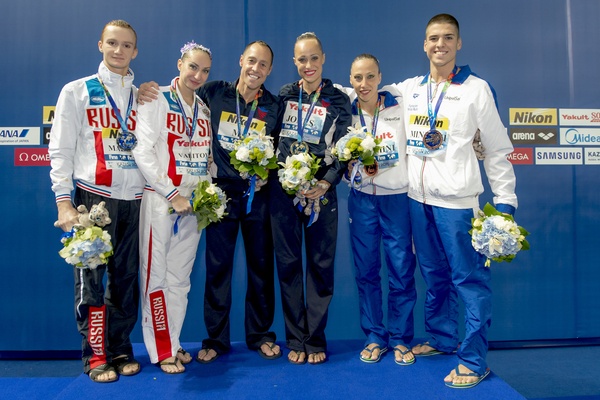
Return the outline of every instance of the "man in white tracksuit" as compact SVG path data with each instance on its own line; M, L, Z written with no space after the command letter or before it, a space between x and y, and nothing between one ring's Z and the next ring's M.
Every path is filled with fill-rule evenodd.
M51 164L50 174L58 211L57 225L68 233L78 220L78 213L74 206L85 205L88 209L104 201L112 222L103 228L110 234L114 253L106 264L93 269L75 268L75 298L77 326L82 338L82 358L85 371L93 381L103 383L116 381L119 375L134 375L140 371L140 365L133 357L130 334L136 324L138 312L138 232L139 210L144 181L128 146L135 139L137 106L136 97L137 90L133 85L134 74L129 67L130 61L137 56L137 36L131 25L121 19L105 24L98 47L104 58L96 74L69 83L62 89L56 107L56 114L50 136L49 153ZM103 282L106 273L106 291ZM73 201L71 195L75 185Z
M211 136L210 110L194 93L207 79L211 64L211 52L204 47L192 42L181 48L182 56L178 61L180 76L172 80L171 85L160 87L158 100L140 105L138 111L138 127L139 145L132 150L137 163L147 181L142 201L140 221L140 279L143 337L151 362L160 364L162 371L168 374L182 373L186 368L181 364L191 362L191 355L181 348L179 338L186 313L191 274L201 234L190 203L191 196L200 180L210 180L208 169Z
M456 66L456 53L462 46L457 19L447 14L440 14L432 18L427 25L424 49L430 61L430 71L427 75L409 79L398 85L404 99L407 140L410 209L412 229L417 257L427 288L425 303L425 319L428 341L412 348L416 356L450 353L458 349L458 295L465 305L466 330L465 337L457 351L458 365L444 380L446 385L453 388L472 388L489 374L486 359L488 345L487 332L491 322L491 306L490 269L483 266L486 258L473 249L469 232L474 213L479 207L478 197L484 190L473 143L476 132L480 131L481 142L485 148L483 164L494 196L493 201L498 211L513 214L517 206L515 191L516 181L512 165L507 158L513 148L498 113L494 92L488 83L472 73L468 66Z

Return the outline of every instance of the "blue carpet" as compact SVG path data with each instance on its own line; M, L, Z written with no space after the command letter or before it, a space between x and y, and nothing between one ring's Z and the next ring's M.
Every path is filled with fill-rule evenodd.
M294 365L288 362L285 350L284 356L276 360L265 360L247 349L243 343L235 343L231 352L210 364L191 363L184 374L167 375L150 363L143 344L134 344L134 351L143 368L141 373L132 377L121 377L118 382L107 384L93 383L87 376L82 374L76 378L21 378L0 380L2 397L14 399L79 399L90 396L97 398L126 399L243 399L378 399L406 398L410 399L445 400L526 399L492 372L486 379L475 388L459 390L446 388L442 379L457 363L456 356L442 356L419 358L415 364L405 367L396 365L391 351L384 355L380 363L368 364L361 362L357 357L363 341L334 341L329 344L329 361L320 365ZM200 347L198 342L183 346L195 356Z

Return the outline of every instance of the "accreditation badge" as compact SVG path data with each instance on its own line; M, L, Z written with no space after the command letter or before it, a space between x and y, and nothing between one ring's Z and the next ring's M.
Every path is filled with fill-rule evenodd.
M423 145L429 150L435 150L439 149L442 145L444 139L442 133L437 130L430 130L424 135L423 140Z
M137 137L132 132L126 131L119 131L117 134L117 145L121 150L126 151L130 151L136 147L137 143Z

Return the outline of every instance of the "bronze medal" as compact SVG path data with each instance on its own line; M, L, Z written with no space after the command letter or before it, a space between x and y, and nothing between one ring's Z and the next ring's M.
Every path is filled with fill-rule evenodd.
M439 131L435 130L430 130L424 135L423 140L423 145L429 150L435 150L439 149L442 145L444 140L443 136Z
M376 159L372 165L364 165L364 171L367 176L371 176L371 177L376 175L378 171L378 164Z

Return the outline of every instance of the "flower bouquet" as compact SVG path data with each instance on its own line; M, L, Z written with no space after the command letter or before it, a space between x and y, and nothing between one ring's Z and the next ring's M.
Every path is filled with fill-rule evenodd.
M110 241L111 237L108 232L97 226L90 226L86 227L75 227L68 232L65 232L61 240L64 246L58 253L68 263L78 268L87 269L94 269L101 265L106 264L107 260L113 253L113 248Z
M251 205L255 191L258 191L268 178L268 170L277 168L277 159L275 155L272 137L266 135L264 131L259 134L250 133L241 140L236 141L234 145L234 150L230 152L230 162L239 173L243 179L250 178L250 188L246 194L249 198L247 205L247 214L251 209Z
M264 180L268 178L268 170L277 168L277 161L274 150L273 142L273 138L261 132L260 134L251 133L241 140L236 141L234 145L234 150L230 152L230 162L243 178L245 179L254 175Z
M285 163L278 163L283 167L278 172L278 177L284 191L291 195L295 195L294 205L304 212L304 214L311 217L308 227L317 220L320 209L320 200L308 199L302 193L317 184L317 180L315 175L319 168L319 160L313 155L309 153L301 153L288 156Z
M201 179L193 193L190 201L198 223L198 230L202 230L212 222L218 222L226 215L225 210L228 199L223 191L213 183Z
M302 191L307 190L317 183L315 175L319 168L319 160L313 155L309 153L302 153L298 154L287 156L285 163L279 163L283 168L279 169L278 174L279 180L287 194L296 195Z
M531 247L525 237L530 233L522 227L517 225L512 216L498 212L491 204L487 203L483 210L479 210L479 216L472 219L472 228L469 232L472 238L472 244L475 250L487 257L485 266L489 267L492 260L498 262L510 262L516 257L516 253L522 250L527 250Z
M332 154L337 157L341 161L359 160L364 166L373 166L376 162L374 156L380 147L381 139L375 137L363 127L357 125L354 127L348 127L348 133L338 141L332 150Z

